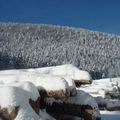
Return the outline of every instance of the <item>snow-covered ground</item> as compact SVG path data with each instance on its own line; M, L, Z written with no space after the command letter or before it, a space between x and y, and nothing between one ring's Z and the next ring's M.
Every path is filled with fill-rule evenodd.
M22 120L21 118L19 119L19 115L23 114L23 116L22 117L26 119L27 117L32 116L37 120L47 120L45 119L51 120L55 120L51 116L47 114L45 110L41 110L39 113L39 116L31 109L27 102L27 99L31 98L32 100L36 100L39 95L36 87L41 88L43 88L42 87L48 91L58 91L60 90L65 91L72 90L74 87L76 90L73 80L91 80L91 78L88 72L80 70L74 66L72 65L64 65L60 66L32 69L10 70L6 70L0 71L0 97L2 96L3 99L0 99L0 106L3 107L7 107L10 105L18 106L19 104L21 107L20 112L16 118L16 120ZM110 92L115 95L119 95L116 97L119 97L120 78L108 78L106 79L94 80L91 85L83 85L78 88L77 89L81 91L84 91L90 94L90 95L81 93L76 95L76 97L77 98L73 97L67 99L67 102L79 104L79 100L82 103L87 104L87 103L91 105L92 106L97 106L96 101L99 104L105 104L108 108L115 107L120 107L120 100L118 99L112 99L106 94ZM104 110L106 111L101 111L102 119L103 120L108 120L106 119L113 120L120 120L120 112L118 111L110 111ZM89 97L91 94L95 98L96 102L95 103L93 99L94 98ZM24 102L27 106L27 109L23 107L25 107ZM12 99L7 99L7 97L9 97ZM25 91L24 93L21 91ZM24 110L26 109L27 111ZM29 111L31 112L26 112Z
M112 99L105 94L109 92L115 94L120 94L118 88L119 86L120 88L120 79L119 77L117 78L108 78L104 79L94 80L93 81L91 85L86 85L82 86L79 88L78 89L82 90L88 93L94 97L96 99L97 103L102 104L106 104L108 108L115 107L120 107L120 98L118 99ZM100 111L102 118L102 120L120 120L120 111L113 111L103 110L101 111Z
M43 88L47 91L62 91L66 92L71 91L74 89L76 92L75 84L72 79L78 80L82 79L87 80L91 80L91 78L88 72L79 70L79 69L72 65L62 65L60 66L48 67L44 68L30 69L10 70L6 70L0 71L0 95L2 99L0 99L0 109L4 111L4 109L8 108L6 109L10 110L12 105L13 107L19 106L19 111L15 119L16 120L47 120L45 119L51 120L55 120L51 116L47 114L45 110L41 110L39 111L39 115L35 113L35 112L31 107L29 103L29 99L33 100L34 101L39 97L40 97L37 89L43 89ZM73 90L73 95L75 95L75 93ZM1 116L0 117L0 119L3 119ZM75 101L74 99L73 104ZM83 94L82 98L84 96ZM92 100L91 98L90 102ZM88 98L89 100L89 95Z

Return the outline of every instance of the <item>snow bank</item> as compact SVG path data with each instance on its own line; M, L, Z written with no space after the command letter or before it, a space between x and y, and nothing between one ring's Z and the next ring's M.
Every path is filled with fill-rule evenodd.
M86 92L87 92L94 97L99 106L100 109L105 109L113 111L116 110L120 110L120 99L119 101L120 95L120 79L119 77L117 78L109 78L97 80L93 80L92 84L90 85L81 86L81 87L77 89L82 90Z
M49 74L55 76L65 76L69 77L74 80L91 80L91 78L90 74L86 71L80 70L76 67L70 64L67 64L63 65L50 67L38 68L34 69L40 73L45 74Z
M35 85L39 87L40 86L44 88L45 88L45 90L49 91L54 90L52 91L63 90L65 91L68 87L69 89L69 86L65 79L63 78L58 77L44 76L39 76L41 77L37 77L35 80Z
M36 86L37 86L39 90L43 89L47 91L63 91L64 93L74 95L76 92L76 88L74 83L72 79L68 77L53 76L46 74L42 74L38 73L40 74L37 73L37 74L34 72L27 72L23 71L19 74L7 74L7 70L6 72L6 76L5 74L0 74L0 83L3 84L1 83L5 84L12 83L19 81L21 82L22 81L27 81L31 82Z
M104 98L106 97L106 93L111 92L117 92L115 93L119 92L117 86L120 86L120 78L119 77L117 78L110 78L95 80L94 79L91 85L89 85L81 86L79 89L89 93L93 96L96 97L100 96Z
M66 64L64 65L55 66L49 67L38 68L32 69L27 69L7 70L0 71L0 75L12 75L23 74L24 72L28 72L38 74L48 74L54 76L65 76L70 78L74 80L91 80L91 78L90 74L86 71L81 70L71 64Z
M77 95L74 97L69 97L67 100L67 102L76 104L85 105L89 105L94 108L98 107L97 103L96 102L92 96L87 93L83 91L79 91L81 90L77 91Z
M35 86L39 86L40 89L40 86L44 88L45 90L49 91L53 90L52 91L62 90L64 91L68 90L71 94L71 95L75 95L76 93L76 88L75 84L73 80L91 80L91 78L88 72L86 71L79 70L78 68L70 64L65 64L67 65L62 65L58 66L48 67L32 69L28 69L10 70L6 70L0 71L0 83L9 83L19 81L28 81L32 82ZM58 84L59 82L59 86Z
M55 66L49 67L38 68L32 69L33 68L29 69L21 69L17 70L19 69L15 70L4 70L0 71L0 75L13 75L20 74L24 72L29 72L39 74L49 74L55 76L65 76L69 77L74 80L91 80L91 78L90 74L86 71L80 70L76 67L71 64L66 64L64 65Z
M23 81L27 81L31 82L35 85L37 86L41 86L45 88L47 90L57 90L61 89L65 90L68 86L68 84L65 80L65 79L58 77L54 77L47 75L37 75L33 73L31 73L27 72L29 73L25 73L14 75L0 75L0 82L5 84L8 83L13 83L19 81L19 82ZM59 86L58 84L59 82Z
M25 103L21 101L25 100L26 102L30 97L32 100L36 100L39 96L38 90L37 89L32 83L28 82L15 82L17 83L0 84L0 95L2 99L3 97L3 101L1 98L0 103L0 105L4 107L10 106L9 105L9 104L13 106L19 106L21 102L23 104ZM7 99L8 98L10 99Z

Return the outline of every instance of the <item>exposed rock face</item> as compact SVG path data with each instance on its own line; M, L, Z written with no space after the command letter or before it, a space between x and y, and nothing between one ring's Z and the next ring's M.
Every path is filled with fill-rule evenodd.
M47 95L50 97L63 97L70 96L70 92L68 91L59 90L57 91L51 91L53 90L49 91L48 90Z
M85 120L94 120L93 117L93 108L91 106L87 105L82 105L81 109L82 107L82 114ZM95 119L96 119L96 118L95 117Z
M39 98L35 101L31 99L29 99L29 103L33 109L37 114L39 114L40 106L40 97L37 97Z
M80 87L81 85L90 84L92 83L92 80L74 80L76 87Z
M14 120L15 119L17 115L19 110L19 106L9 106L9 108L1 108L0 106L0 117L4 120Z

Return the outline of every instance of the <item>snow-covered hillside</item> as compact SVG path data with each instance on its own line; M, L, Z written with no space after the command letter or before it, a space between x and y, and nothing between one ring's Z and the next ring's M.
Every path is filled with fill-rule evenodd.
M109 34L82 29L67 27L59 26L45 25L39 24L41 25L31 24L16 24L4 23L0 23L0 69L23 68L51 66L64 64L68 64L67 63L76 65L79 68L89 71L94 79L109 77L109 70L110 68L114 72L112 76L116 76L120 75L120 71L119 67L120 63L119 57L120 59L120 36L111 35Z

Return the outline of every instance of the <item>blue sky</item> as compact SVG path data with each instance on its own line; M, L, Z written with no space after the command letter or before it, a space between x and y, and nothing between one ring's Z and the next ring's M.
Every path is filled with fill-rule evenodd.
M29 23L36 23L49 24L60 25L76 27L91 29L92 30L104 32L118 34L120 35L120 0L0 0L0 22L10 22Z

